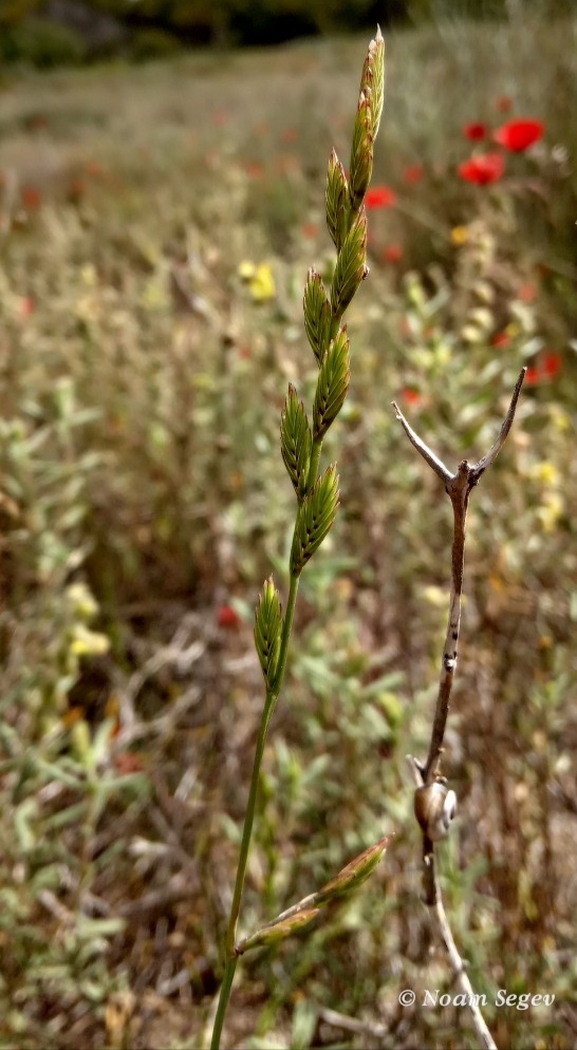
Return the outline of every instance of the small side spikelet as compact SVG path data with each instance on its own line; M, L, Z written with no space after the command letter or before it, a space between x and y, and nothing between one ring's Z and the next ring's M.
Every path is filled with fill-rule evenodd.
M368 270L366 265L367 223L366 213L363 207L358 214L343 244L342 249L338 256L331 286L331 301L333 316L339 320L354 296L362 280L367 276Z
M333 148L329 159L325 200L325 205L327 225L337 252L340 251L350 226L350 199L349 188L344 168Z
M377 32L374 39L370 42L368 52L363 67L360 86L360 91L370 102L372 118L372 138L375 139L379 128L384 102L384 61L385 45L381 30L377 26Z
M389 834L348 863L338 874L327 882L320 890L309 895L282 913L274 920L241 941L236 947L236 954L241 955L250 949L275 943L286 938L310 923L319 913L322 908L331 902L342 900L355 891L372 873L380 861L394 835Z
M255 618L254 636L256 649L266 683L271 686L275 674L280 646L282 623L282 616L279 593L274 584L272 575L265 581L256 607Z
M319 478L299 506L290 557L290 571L293 576L298 576L307 562L323 541L334 523L339 501L338 478L335 464L329 466Z
M285 405L281 418L281 454L298 499L301 501L306 493L306 489L312 444L311 430L303 403L299 398L293 385L289 384Z
M374 123L370 100L361 92L357 109L354 128L350 162L349 188L351 209L353 213L357 212L361 206L370 183L373 165Z
M329 902L346 896L364 882L373 872L382 858L393 837L392 833L388 834L349 863L314 895L314 905L319 907Z
M319 373L313 409L313 417L314 439L322 438L340 411L348 393L350 381L350 345L345 325L331 342L324 358Z
M308 272L304 291L303 304L305 332L319 366L322 360L329 341L332 314L330 302L321 276L312 267Z
M250 936L242 940L236 947L236 954L240 956L250 949L266 946L280 942L309 924L320 913L318 908L305 909L260 929Z

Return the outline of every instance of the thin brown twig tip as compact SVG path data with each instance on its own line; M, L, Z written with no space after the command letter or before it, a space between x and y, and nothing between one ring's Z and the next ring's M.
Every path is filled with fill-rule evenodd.
M523 366L516 381L515 388L513 394L513 398L518 397L522 387L528 370L528 366Z

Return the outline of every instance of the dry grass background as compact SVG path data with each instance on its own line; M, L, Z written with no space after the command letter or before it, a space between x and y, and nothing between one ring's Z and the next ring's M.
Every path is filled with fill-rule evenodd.
M0 799L0 1039L5 1046L199 1046L219 980L219 956L262 697L251 624L252 606L271 563L281 584L292 494L281 464L276 431L287 379L310 390L312 373L301 322L302 287L308 266L331 267L330 241L321 223L326 160L332 144L346 155L365 41L354 38L230 56L191 56L134 70L118 67L5 78L2 85L2 267L0 272L2 457L2 657ZM498 1045L570 1048L577 1034L575 935L576 878L575 551L575 220L576 208L575 23L472 27L453 25L393 35L387 43L387 95L374 179L396 187L398 207L370 215L372 272L350 313L354 381L345 416L327 443L341 473L342 512L327 549L305 572L288 688L273 723L243 919L248 929L321 884L352 856L392 829L397 836L378 872L357 896L311 933L247 961L233 999L226 1046L474 1046L465 1010L402 1010L396 999L402 988L449 990L447 969L431 938L420 894L419 837L404 756L426 747L444 630L450 531L445 499L397 429L388 403L399 396L427 439L449 463L487 450L521 365L547 350L563 362L559 374L527 389L509 446L472 498L463 639L446 764L461 807L458 827L440 853L447 908L477 992L555 993L553 1008L486 1011ZM489 190L460 183L453 172L468 150L460 129L470 119L500 123L496 102L510 96L514 112L544 120L547 137L533 156L512 158L507 181ZM238 271L248 260L273 275L276 294L259 302ZM475 343L462 336L478 305L483 286L490 326ZM424 167L418 185L403 181L407 165ZM491 345L492 338L510 325L508 346ZM393 243L403 248L397 264L382 254ZM328 1009L346 1016L338 1029Z

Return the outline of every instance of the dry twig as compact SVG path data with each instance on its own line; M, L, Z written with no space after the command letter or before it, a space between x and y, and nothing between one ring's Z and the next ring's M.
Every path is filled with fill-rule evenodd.
M411 756L410 760L416 786L415 797L415 812L423 833L423 854L425 901L433 911L440 936L445 945L453 972L461 990L467 996L477 1034L484 1048L494 1048L495 1044L482 1016L462 959L455 944L445 912L435 867L434 843L445 835L456 810L456 796L448 790L440 770L444 738L457 662L461 618L467 509L471 491L500 452L511 428L526 371L525 367L519 376L499 436L487 454L474 465L464 459L453 474L409 425L395 402L393 406L397 417L414 447L442 481L453 507L453 536L451 570L451 588L447 632L443 651L441 672L428 756L424 766Z

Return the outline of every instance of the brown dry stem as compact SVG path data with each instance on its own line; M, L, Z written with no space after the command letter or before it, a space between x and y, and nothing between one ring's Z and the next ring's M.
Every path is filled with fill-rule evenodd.
M487 468L492 465L504 444L512 425L526 372L524 367L519 376L499 436L487 454L474 465L463 459L455 473L451 472L410 426L397 405L393 402L395 412L411 443L443 483L453 508L453 535L451 569L451 587L448 622L443 654L438 693L427 760L424 765L411 758L411 764L417 789L430 786L442 780L440 767L452 688L457 664L462 605L467 508L471 491L478 482ZM495 1044L483 1020L461 957L455 944L445 912L435 867L434 842L423 828L423 856L425 901L433 911L441 940L445 945L453 972L462 992L467 995L477 1034L483 1047L494 1048Z

